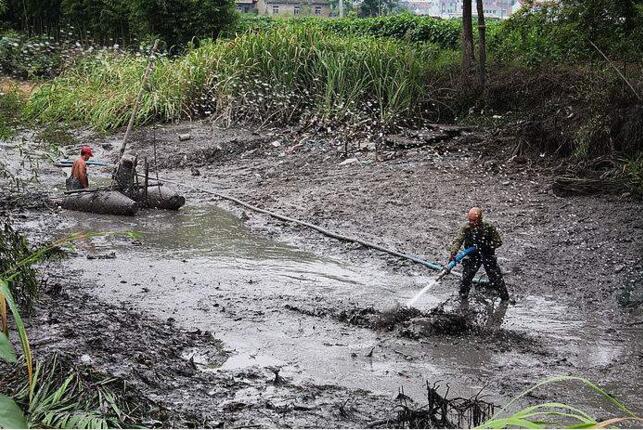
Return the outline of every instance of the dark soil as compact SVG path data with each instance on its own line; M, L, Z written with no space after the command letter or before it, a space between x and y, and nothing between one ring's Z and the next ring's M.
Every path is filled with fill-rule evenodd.
M96 380L107 375L117 379L116 387L123 384L116 394L125 397L124 401L133 412L125 424L141 424L154 427L207 427L363 427L372 422L393 419L394 402L360 390L349 390L339 387L294 384L279 374L279 368L269 369L256 368L222 372L213 371L226 360L227 354L222 344L208 332L187 331L176 326L172 318L162 321L148 317L123 304L102 302L82 292L86 286L75 281L75 274L59 272L56 268L49 268L44 282L45 290L33 315L29 319L27 328L36 361L48 360L58 353L68 365L69 370L78 369ZM14 392L17 386L1 384L0 392ZM9 372L6 364L2 372Z

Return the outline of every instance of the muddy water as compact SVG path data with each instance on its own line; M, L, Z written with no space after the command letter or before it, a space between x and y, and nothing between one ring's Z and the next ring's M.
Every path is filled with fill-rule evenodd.
M475 395L490 377L518 369L529 382L552 374L543 364L543 356L498 348L490 348L452 339L431 338L424 342L412 341L340 323L331 319L307 316L286 309L285 305L331 308L372 306L382 310L406 303L431 280L432 273L419 271L415 277L392 274L370 265L356 266L328 257L321 257L250 232L238 218L215 206L189 206L178 212L146 211L135 218L113 217L63 211L60 233L82 230L105 231L135 231L143 234L136 242L126 238L96 238L78 245L79 255L68 262L71 268L82 269L85 277L97 286L92 292L102 299L125 302L163 318L172 318L185 327L212 331L232 353L229 359L220 369L209 368L207 360L193 350L195 361L211 372L257 366L281 368L281 375L304 381L365 389L393 396L401 386L411 397L420 398L424 395L424 379L449 381L452 393L463 396ZM552 297L527 296L507 309L488 302L487 325L525 332L545 338L554 350L544 356L551 362L564 357L580 368L608 366L625 353L622 333L617 340L604 333L600 323ZM437 285L417 300L416 307L427 309L447 301L454 291L453 281ZM637 390L626 383L620 390L626 397ZM499 392L491 392L491 397L500 402L504 400ZM86 258L108 256L113 252L116 258Z

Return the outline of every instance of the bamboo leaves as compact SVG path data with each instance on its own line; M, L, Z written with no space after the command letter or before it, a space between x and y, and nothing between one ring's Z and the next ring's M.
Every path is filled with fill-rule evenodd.
M17 306L9 289L8 283L4 280L0 279L0 301L3 295L13 316L18 333L27 370L29 383L32 384L33 372L33 365L32 354L26 330Z

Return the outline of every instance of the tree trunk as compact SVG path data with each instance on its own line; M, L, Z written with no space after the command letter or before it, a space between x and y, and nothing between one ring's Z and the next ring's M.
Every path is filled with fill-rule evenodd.
M470 80L472 68L475 60L474 53L472 22L472 0L463 0L463 55L462 68L463 80L467 84Z
M483 0L476 0L477 2L478 23L479 41L479 82L482 89L484 90L486 83L486 28L484 15L484 11Z

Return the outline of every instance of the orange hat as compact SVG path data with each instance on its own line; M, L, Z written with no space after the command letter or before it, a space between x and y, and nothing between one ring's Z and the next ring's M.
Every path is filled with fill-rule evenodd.
M81 149L81 156L86 155L91 157L93 156L93 152L91 147L87 146L82 146Z

